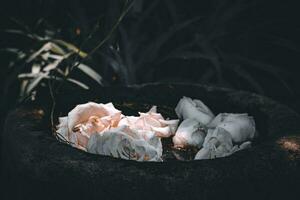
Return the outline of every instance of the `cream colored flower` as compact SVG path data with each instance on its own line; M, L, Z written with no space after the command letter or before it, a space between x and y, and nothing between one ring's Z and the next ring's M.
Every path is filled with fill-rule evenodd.
M187 119L192 119L196 120L203 125L205 125L209 123L214 117L214 115L208 107L201 101L196 99L194 100L188 97L183 97L178 103L175 109L176 113L178 116L180 118L184 120Z
M173 139L174 146L182 148L190 146L201 148L204 141L204 139L206 134L202 128L201 123L194 119L186 119L180 124Z
M90 136L98 132L101 132L109 129L112 127L117 127L118 123L121 118L121 112L114 107L112 103L104 104L100 104L89 102L89 103L78 105L71 111L69 112L67 117L59 118L59 125L57 126L58 130L57 131L60 135L74 146L81 149L85 150Z
M217 129L209 129L203 145L203 148L199 150L195 157L195 160L208 159L212 159L216 158L229 156L237 151L248 148L251 146L251 142L247 141L238 146L239 145L234 146L232 142L232 138L230 133L224 129L220 127L215 128Z
M221 113L213 120L208 124L208 128L213 128L220 127L226 130L231 135L233 142L239 143L244 141L253 139L255 135L255 122L253 118L247 114L239 114L225 113Z
M208 129L208 132L203 145L203 148L196 154L195 159L211 159L215 158L228 156L240 150L251 147L251 141L254 137L255 133L255 123L253 117L248 116L248 114L237 114L221 113L213 120L207 125ZM239 143L242 145L234 145L234 143Z
M172 135L174 135L178 125L179 120L165 120L162 116L161 114L157 113L157 109L155 105L146 113L139 112L140 116L136 117L134 116L124 116L121 121L120 120L119 126L124 125L129 126L131 129L140 130L154 131L157 137L169 137Z
M87 146L87 151L91 153L110 156L117 158L140 161L162 161L161 157L162 155L162 146L160 138L156 137L154 132L150 131L133 130L127 126L119 126L121 127L111 129L102 133L98 133L91 136Z
M155 105L148 113L140 113L139 117L130 116L128 117L123 116L120 111L114 108L113 104L99 104L90 102L89 103L76 106L66 117L59 118L59 123L57 132L59 136L71 143L75 147L93 153L104 155L109 155L118 158L128 159L140 161L161 161L162 151L162 146L160 138L157 136L162 136L166 137L174 133L177 127L178 120L165 120L156 110Z

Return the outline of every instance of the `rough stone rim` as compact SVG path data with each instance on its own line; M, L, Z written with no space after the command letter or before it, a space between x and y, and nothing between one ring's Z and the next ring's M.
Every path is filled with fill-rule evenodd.
M203 169L208 170L207 173L214 172L219 170L218 166L222 166L222 171L231 170L231 162L240 162L244 170L251 169L251 165L257 163L257 160L268 162L273 162L274 159L283 159L279 156L290 156L290 154L300 154L299 152L292 152L284 150L278 150L278 138L268 141L265 146L257 146L253 148L239 152L229 157L212 160L185 162L166 162L160 163L138 162L118 159L105 156L93 155L71 147L68 145L57 142L57 140L45 131L41 131L38 117L33 114L21 114L32 109L27 106L17 108L8 115L5 125L4 137L5 139L5 150L11 152L11 156L9 160L14 163L17 169L28 175L40 180L57 180L58 177L68 179L72 174L76 183L75 177L79 175L83 177L92 175L100 179L106 176L106 180L110 180L110 174L113 178L113 173L124 173L126 170L126 177L135 177L146 173L154 178L158 178L158 176L169 177L179 180L184 180L194 174L204 174ZM277 136L282 139L296 138L297 142L299 139L299 135L293 136L293 133L299 133L300 125L293 123L299 121L299 115L287 107L279 104L270 99L251 93L207 86L178 84L146 84L141 86L121 87L120 92L125 88L135 91L142 91L154 87L169 87L173 88L182 87L195 87L210 92L225 93L233 98L240 95L246 98L258 98L262 102L267 103L272 108L271 112L281 114L284 110L289 118L289 127L280 127L283 129L287 128L286 132L291 133L284 136ZM236 173L246 173L241 169L237 169ZM185 172L189 170L188 175L184 175L180 172ZM272 151L279 152L278 156ZM71 173L64 174L67 170ZM82 170L79 174L77 170ZM110 166L114 166L112 170ZM290 123L291 119L294 122ZM296 160L299 159L296 155ZM15 124L15 126L10 125Z

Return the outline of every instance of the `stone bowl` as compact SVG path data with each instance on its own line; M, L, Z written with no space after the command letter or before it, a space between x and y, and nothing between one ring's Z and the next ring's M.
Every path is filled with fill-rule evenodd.
M50 120L51 104L49 97L34 103L23 105L10 112L6 119L3 136L3 174L5 186L4 199L140 199L283 199L299 195L300 173L300 116L291 109L268 98L252 93L215 87L192 84L148 84L139 86L121 87L106 87L100 88L96 91L81 92L77 91L66 91L56 99L55 120L60 116L66 115L75 105L89 101L104 102L112 102L126 114L137 114L137 111L147 111L151 105L157 105L161 113L166 117L175 118L174 109L179 99L184 96L200 99L208 105L215 114L222 112L242 113L246 112L254 117L259 135L252 148L238 152L228 157L211 160L189 161L182 161L170 160L162 163L129 161L105 156L89 154L56 140L52 133Z

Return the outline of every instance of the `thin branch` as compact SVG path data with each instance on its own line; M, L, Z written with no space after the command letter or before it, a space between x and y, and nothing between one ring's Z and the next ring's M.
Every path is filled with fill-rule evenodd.
M54 113L56 105L56 102L55 97L53 91L51 80L50 78L48 81L48 84L51 98L52 99L52 103L50 115L51 127L52 127L53 135L55 132L54 117ZM50 76L52 76L51 74Z
M103 44L107 42L110 38L121 22L133 5L133 1L134 2L133 0L130 5L125 8L125 9L120 16L117 21L109 32L104 39L89 52L87 57L89 57L95 53L99 48L103 46Z

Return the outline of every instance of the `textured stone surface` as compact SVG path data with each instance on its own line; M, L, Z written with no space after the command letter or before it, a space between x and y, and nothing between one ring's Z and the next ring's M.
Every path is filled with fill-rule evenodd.
M300 175L300 117L296 112L267 98L246 92L197 85L171 84L165 85L152 84L141 86L135 86L128 88L102 88L92 93L78 93L74 91L67 92L57 100L58 115L64 115L77 104L89 101L107 102L111 101L126 114L134 114L138 111L145 111L153 104L157 105L161 113L167 117L175 117L173 109L178 101L183 95L200 99L208 105L214 113L225 112L247 112L255 118L260 136L255 142L254 147L237 153L229 157L212 160L192 161L188 162L172 161L161 163L142 163L89 154L59 142L52 136L48 116L50 102L44 101L38 105L27 105L17 108L9 114L6 120L4 134L4 146L5 170L4 177L7 183L5 197L9 199L17 198L22 199L55 199L59 198L76 199L200 199L285 199L299 195Z

